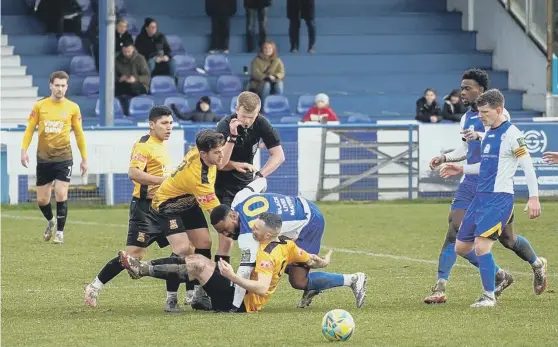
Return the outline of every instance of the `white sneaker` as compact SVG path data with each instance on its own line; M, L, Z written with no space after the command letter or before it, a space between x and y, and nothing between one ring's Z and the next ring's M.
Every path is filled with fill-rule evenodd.
M55 218L51 219L53 220L48 221L47 227L45 229L43 237L45 242L49 242L52 237L56 229L57 224Z
M92 284L89 284L85 287L84 292L84 300L86 305L90 307L96 307L97 305L97 301L100 290L92 286Z
M351 284L351 287L355 296L357 308L361 308L363 305L365 300L366 294L367 275L359 272L360 273L355 273L356 277L355 281Z
M63 232L57 232L55 235L53 242L56 244L63 244L64 235Z
M496 305L496 301L495 297L491 297L491 296L485 293L483 293L477 300L477 301L473 303L470 307L474 308L485 307L493 307Z

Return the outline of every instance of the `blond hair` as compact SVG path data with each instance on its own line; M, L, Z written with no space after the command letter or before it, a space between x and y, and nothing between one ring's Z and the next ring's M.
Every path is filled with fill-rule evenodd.
M245 91L240 94L239 95L237 101L237 107L243 107L245 111L250 113L254 112L260 108L261 106L261 101L260 97L256 94L252 92L246 91Z

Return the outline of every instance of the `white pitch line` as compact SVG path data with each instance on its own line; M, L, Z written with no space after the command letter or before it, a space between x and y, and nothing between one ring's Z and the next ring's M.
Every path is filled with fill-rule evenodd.
M362 250L357 250L333 247L323 245L322 248L327 249L331 249L337 252L349 254L354 254L380 258L389 259L435 265L439 264L437 260L423 259L415 258L399 255L369 252ZM75 220L71 220L66 222L67 224L86 225L91 225L115 227L127 227L127 224L121 224L103 223ZM7 214L2 214L1 218L5 218L21 220L35 220L44 221L45 218L29 216L22 216ZM512 271L512 274L531 276L533 272L522 272ZM474 269L471 265L456 264L453 266L458 267ZM558 277L558 275L548 274L548 277Z

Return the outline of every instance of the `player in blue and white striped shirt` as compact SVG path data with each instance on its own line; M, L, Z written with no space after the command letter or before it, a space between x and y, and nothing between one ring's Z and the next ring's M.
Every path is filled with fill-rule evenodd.
M485 125L490 127L481 143L481 162L474 164L460 165L451 163L442 168L441 177L448 177L462 174L479 175L476 194L464 217L457 235L456 252L461 255L469 254L473 249L477 257L484 292L471 307L487 307L496 305L495 288L495 276L497 268L491 250L494 243L502 233L503 228L513 216L514 206L514 176L519 164L523 168L529 191L528 207L530 220L539 217L541 209L538 197L538 186L536 174L521 131L509 122L503 114L505 98L500 91L493 89L482 94L477 100L477 106L480 118ZM540 279L540 287L534 290L540 294L546 287L546 259L538 257L532 263L535 274L535 283Z

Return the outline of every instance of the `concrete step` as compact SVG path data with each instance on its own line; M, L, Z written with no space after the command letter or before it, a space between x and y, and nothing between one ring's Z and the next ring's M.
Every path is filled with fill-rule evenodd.
M14 47L13 46L9 46L3 45L0 48L0 55L3 56L9 56L13 55L14 51Z
M2 78L7 77L13 77L20 76L22 77L26 75L27 67L25 66L17 66L5 67L2 65L0 73Z
M8 44L8 36L6 35L1 35L0 38L0 44L3 46Z
M38 93L38 87L24 87L16 88L8 84L3 84L3 88L0 91L0 95L2 99L7 98L14 98L33 97L37 97Z
M8 67L17 67L21 65L21 61L20 56L15 56L11 55L13 56L1 56L0 59L0 66L2 69Z
M8 124L26 124L31 110L31 108L27 109L19 108L8 108L3 106L0 109L2 126L6 126Z
M27 110L27 114L30 112L34 104L39 98L37 97L6 97L2 96L0 99L0 104L2 109L22 109Z
M32 87L33 85L33 80L32 76L7 76L1 75L0 82L1 80L1 85L5 87L9 86L11 88L19 88ZM48 77L46 80L47 84L48 82ZM4 70L2 70L2 74L4 73Z

